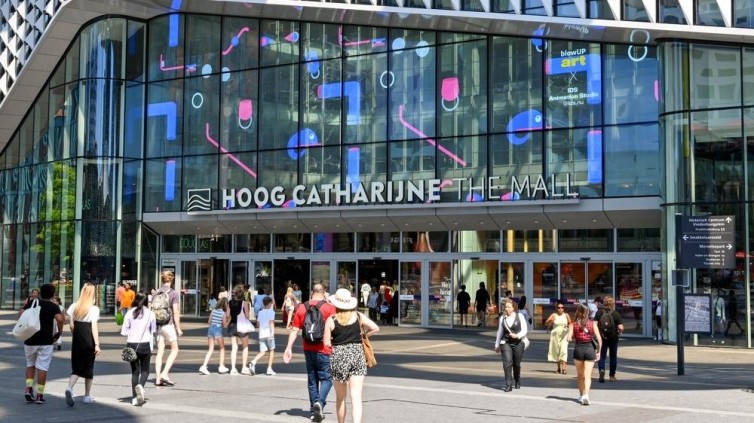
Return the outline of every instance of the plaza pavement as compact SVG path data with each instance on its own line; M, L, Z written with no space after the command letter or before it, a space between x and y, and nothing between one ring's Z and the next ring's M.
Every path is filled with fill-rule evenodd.
M522 373L522 389L504 394L500 356L493 352L494 328L468 328L449 330L390 327L385 327L371 339L380 364L368 374L364 391L364 422L483 422L498 421L521 422L754 422L754 351L701 347L686 347L685 376L677 376L676 347L646 340L630 339L620 341L618 382L597 383L595 369L590 407L578 404L574 365L570 364L568 375L555 374L555 364L546 362L547 333L531 334L532 346L526 351ZM176 387L154 387L152 374L146 388L148 402L142 408L130 405L130 368L119 358L124 340L111 317L100 322L102 354L97 360L93 391L96 404L82 404L83 380L75 387L76 406L67 408L63 394L70 369L70 331L64 335L64 351L56 352L46 386L46 405L27 404L23 397L23 345L10 334L16 313L0 310L0 422L42 421L47 422L207 422L215 419L238 422L308 422L309 413L304 362L299 338L291 364L281 363L288 331L277 330L276 376L199 375L198 370L206 350L206 320L185 321L180 354L171 374ZM332 390L325 411L325 422L337 422L334 414L335 394ZM216 372L217 352L209 369ZM267 365L259 363L256 371L264 372ZM249 354L259 351L255 340Z

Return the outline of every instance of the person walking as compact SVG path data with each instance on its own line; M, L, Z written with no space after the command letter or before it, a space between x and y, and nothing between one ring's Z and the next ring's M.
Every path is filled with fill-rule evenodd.
M239 373L236 367L239 340L242 346L241 375L251 375L250 369L245 365L248 361L248 351L249 333L244 330L239 330L238 324L239 316L242 312L246 319L249 319L250 309L250 305L243 300L243 285L236 285L233 294L233 298L229 303L229 307L230 321L228 327L228 332L231 338L231 362L230 375L238 375Z
M224 365L225 359L225 351L223 331L228 325L230 320L227 297L222 297L210 314L208 321L209 326L207 334L208 342L208 349L203 363L199 370L200 374L209 375L208 365L214 350L215 344L217 343L220 355L218 373L223 374L228 373L229 369Z
M161 280L162 284L161 288L154 293L152 300L153 312L159 312L155 308L157 304L166 304L169 317L167 323L157 326L157 338L156 371L155 386L166 386L171 387L176 384L169 377L169 373L179 352L178 337L183 335L181 328L181 324L179 300L179 293L171 288L174 281L174 275L172 271L166 270L161 272ZM163 366L162 361L166 344L170 345L170 352ZM164 296L159 299L155 298L159 296Z
M45 404L44 394L48 370L51 363L53 351L53 343L61 336L65 320L60 308L51 301L55 293L55 287L51 284L44 284L39 289L39 300L28 302L22 310L30 309L32 306L41 307L39 316L40 324L40 330L24 341L24 350L26 363L25 378L25 401L40 404ZM37 391L35 396L33 387L36 375Z
M268 364L266 374L271 376L276 374L272 367L273 366L275 345L275 337L274 324L275 312L272 308L273 299L266 297L263 301L263 308L257 317L259 328L258 332L259 336L259 343L260 351L249 364L249 368L252 375L256 374L256 363L263 357L265 353L269 352ZM290 319L293 319L293 313L291 313Z
M332 386L330 359L333 349L322 342L311 342L304 336L303 341L303 347L307 373L307 380L311 413L310 421L321 422L324 417L323 412L328 394ZM292 358L292 348L298 334L304 327L305 319L310 306L318 309L323 325L326 320L335 313L335 307L325 301L325 289L323 285L318 283L313 286L310 300L297 307L283 358L285 364L289 363Z
M663 306L662 293L658 291L658 299L657 299L654 311L654 320L656 332L655 340L662 341L663 336L662 331L662 320Z
M363 282L360 288L361 296L362 307L368 307L368 301L371 290L372 289L370 284L365 280L363 280Z
M517 309L526 319L527 324L531 326L533 322L530 311L529 311L527 303L527 299L526 295L522 295L519 300L517 304Z
M65 393L65 399L68 406L72 408L75 404L73 389L79 378L83 378L85 385L85 395L82 403L89 404L94 402L91 392L93 382L95 358L100 354L98 323L100 312L99 308L95 305L95 287L90 283L85 283L80 292L78 301L70 305L67 311L69 318L69 326L72 330L71 353L71 364L72 370Z
M484 327L486 320L486 315L487 307L490 303L490 297L489 293L485 287L485 283L480 281L479 288L476 292L475 299L475 306L478 323L477 324L478 327Z
M727 326L725 332L725 336L729 336L734 337L731 335L729 335L729 330L734 323L740 331L738 335L744 334L745 330L741 325L738 319L738 302L734 292L731 288L728 293L726 309L728 318Z
M617 365L617 355L619 338L624 330L620 314L615 309L615 301L613 297L609 296L604 296L604 308L595 315L595 320L597 321L602 340L598 364L599 372L599 382L604 384L605 378L605 362L606 356L609 352L610 357L609 380L613 382L617 381L616 375Z
M458 311L460 318L459 324L464 327L468 327L468 320L467 322L468 315L468 311L471 301L470 295L466 290L466 285L462 284L460 287L460 291L457 295L457 299Z
M509 392L513 389L520 389L520 383L521 363L525 348L525 344L523 340L526 337L528 324L525 316L521 313L517 311L516 303L511 299L506 299L503 304L504 310L499 323L495 343L495 352L501 354L503 365L506 385L503 392Z
M346 289L340 289L327 300L336 308L335 315L327 319L325 326L324 343L326 347L331 347L333 352L330 362L331 372L336 394L336 413L338 423L346 423L346 396L350 397L353 423L361 423L363 414L362 399L362 393L367 370L361 335L363 331L367 337L379 331L378 325L361 312L355 311L359 301L351 296L351 292Z
M591 376L595 360L599 359L602 342L602 338L599 331L598 322L589 319L589 308L579 303L576 307L575 321L569 327L568 336L568 340L575 340L574 354L574 363L577 373L577 385L579 392L579 401L582 405L589 406L589 394L591 386Z
M291 286L287 288L286 293L284 297L282 309L283 313L283 319L286 325L286 329L290 329L293 313L297 304L296 296L293 293L293 287ZM263 302L263 308L266 308L268 306Z
M367 304L369 313L369 318L375 322L378 318L379 313L378 306L379 294L376 287L372 285Z
M120 301L120 311L123 315L131 308L136 294L129 282L125 282L123 285L124 290L121 292Z
M149 374L151 355L150 341L157 330L157 326L154 313L148 307L148 295L140 292L135 295L132 308L126 314L120 335L127 336L127 346L134 349L137 359L130 363L131 369L132 405L139 406L145 403L145 387Z
M548 362L557 362L557 368L556 373L563 374L567 374L568 337L567 336L571 320L570 315L565 312L565 304L561 301L556 302L556 311L549 316L545 323L545 325L550 333L550 338L548 352Z

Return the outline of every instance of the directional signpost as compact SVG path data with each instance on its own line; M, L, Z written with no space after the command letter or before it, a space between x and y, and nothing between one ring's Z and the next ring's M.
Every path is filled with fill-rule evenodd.
M728 269L735 268L735 216L682 216L680 248L681 246L681 255L680 268L699 268Z
M688 287L690 273L689 269L703 268L708 269L728 269L735 268L735 216L691 216L676 214L676 229L680 228L680 236L678 240L679 255L678 268L674 275L674 284L676 288L676 316L678 371L678 375L683 375L685 371L684 360L684 351L685 299L684 286Z

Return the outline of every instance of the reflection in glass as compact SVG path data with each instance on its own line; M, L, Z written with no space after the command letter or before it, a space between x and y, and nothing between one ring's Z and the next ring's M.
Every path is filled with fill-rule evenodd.
M691 105L692 109L725 107L741 105L741 52L740 48L721 46L691 45L690 52L690 69L694 69L690 76L690 85Z
M542 327L547 317L555 311L555 303L560 298L559 291L559 286L558 263L552 263L534 262L533 267L533 297L530 301L534 318L534 323L535 327Z
M451 262L429 262L430 279L429 282L429 325L450 327L452 323L455 296L453 294L453 283L451 279Z
M400 292L399 305L399 323L402 325L420 325L422 318L421 306L422 302L422 262L417 262L400 262L400 268L399 291Z
M605 180L605 195L609 197L628 197L646 195L659 195L662 172L660 158L659 128L654 124L647 125L617 126L605 128L604 136Z
M642 263L616 263L616 280L617 284L616 288L617 294L616 299L616 310L620 313L624 328L624 333L629 334L642 334L642 324L644 282L643 280Z

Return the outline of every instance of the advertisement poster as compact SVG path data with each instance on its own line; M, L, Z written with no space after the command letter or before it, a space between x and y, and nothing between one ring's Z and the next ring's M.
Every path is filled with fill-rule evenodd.
M712 304L711 295L685 294L685 320L684 329L686 333L691 333L710 334L712 326Z

